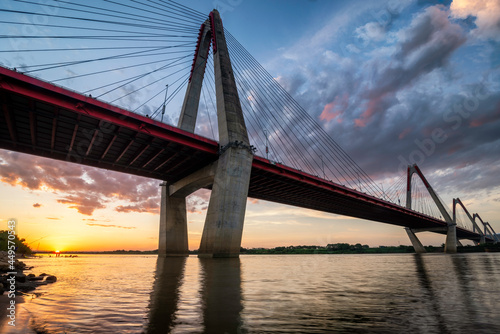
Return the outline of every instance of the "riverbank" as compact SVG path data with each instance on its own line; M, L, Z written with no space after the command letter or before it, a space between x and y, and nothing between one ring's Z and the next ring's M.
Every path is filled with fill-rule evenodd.
M0 295L0 333L6 334L11 333L24 333L28 334L37 333L30 328L31 316L29 312L25 309L24 304L26 300L24 296L16 295L15 298L9 298L8 294ZM9 317L11 312L10 307L12 309L13 304L15 308L14 314L15 318Z
M9 257L8 252L2 251L0 254L0 333L39 333L31 328L31 314L26 309L24 304L30 300L32 296L30 293L40 286L56 282L58 278L44 273L38 276L31 273L26 275L24 271L30 271L33 267L27 267L25 263L17 259L25 257L20 254L15 254L15 262Z

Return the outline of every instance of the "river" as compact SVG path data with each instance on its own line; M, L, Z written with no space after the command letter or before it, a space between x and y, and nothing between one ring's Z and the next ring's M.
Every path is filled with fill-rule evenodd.
M50 333L402 333L500 333L500 253L450 254L428 254L421 256L413 254L307 255L243 255L238 259L200 259L196 257L159 259L155 256L131 255L80 255L76 258L52 257L25 260L35 274L48 273L59 277L56 283L40 287L22 306L39 328L44 328Z

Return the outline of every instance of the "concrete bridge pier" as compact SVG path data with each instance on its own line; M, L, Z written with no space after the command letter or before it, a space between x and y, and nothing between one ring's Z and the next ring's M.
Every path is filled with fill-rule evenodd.
M201 257L239 257L243 227L250 177L251 166L253 155L245 148L231 147L220 156L210 199L198 256Z
M185 196L173 195L172 197L169 193L169 186L166 182L160 183L161 189L161 201L160 216L159 239L159 245L158 254L163 257L170 256L189 256L187 228L186 203Z
M446 237L445 247L444 249L445 253L457 253L457 246L458 240L457 242L456 228L456 224L451 223L453 224L448 224L447 236Z
M415 251L417 254L426 253L426 251L424 247L416 235L411 228L406 227L405 229L413 246Z

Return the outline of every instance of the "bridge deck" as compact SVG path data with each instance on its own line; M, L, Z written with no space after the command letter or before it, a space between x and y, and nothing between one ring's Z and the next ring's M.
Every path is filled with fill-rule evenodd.
M92 98L5 68L0 67L0 101L2 108L0 115L0 148L152 178L173 182L216 160L218 156L218 143L214 141L179 129ZM249 193L249 197L285 204L412 228L445 227L445 222L322 179L280 164L276 164L260 157L254 157ZM457 238L479 240L479 234L457 227Z

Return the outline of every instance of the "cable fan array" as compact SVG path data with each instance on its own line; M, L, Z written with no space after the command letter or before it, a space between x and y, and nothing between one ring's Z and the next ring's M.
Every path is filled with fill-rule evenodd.
M457 225L469 230L474 230L474 228L473 224L463 209L460 205L456 205L455 216L456 221ZM481 225L478 221L478 225L481 226Z
M41 78L53 83L70 87L74 90L139 113L151 116L158 113L164 103L178 105L183 96L178 96L187 81L200 22L205 20L206 16L174 1L152 0L148 1L131 0L127 2L106 0L86 4L60 0L40 2L26 0L2 1L0 12L0 25L5 34L0 37L11 43L4 43L0 51L1 63L20 72ZM173 108L165 121L173 124L179 111ZM164 99L167 84L170 88L168 97Z
M258 149L258 154L284 164L317 176L367 193L379 197L383 197L383 192L368 175L329 135L293 98L236 39L229 31L225 30L226 38L238 88L240 99L253 145Z
M412 204L412 209L441 220L444 220L444 218L422 181L415 173L412 176L411 188ZM407 175L403 175L392 182L392 184L385 193L388 198L396 199L398 204L402 206L406 206L407 186ZM458 226L468 230L473 230L473 225L469 218L458 204L456 207L456 222ZM438 193L439 199L444 206L449 216L453 219L452 209L450 208L451 202L444 201Z

